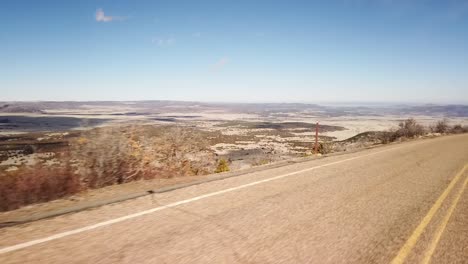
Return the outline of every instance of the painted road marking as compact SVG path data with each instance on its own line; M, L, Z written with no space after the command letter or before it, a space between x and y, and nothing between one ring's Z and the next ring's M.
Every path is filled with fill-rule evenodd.
M47 237L26 242L11 246L5 247L0 249L0 254L4 254L10 252L22 249L36 245L65 237L91 230L121 222L149 214L166 209L189 203L207 198L242 189L264 183L288 177L317 169L334 165L345 162L362 158L405 147L405 145L403 146L395 147L350 158L329 163L293 172L258 181L253 182L235 187L230 188L215 192L210 193L192 198L172 203L136 213L113 219L76 229L60 233ZM418 144L424 143L423 141Z
M418 226L413 232L412 234L400 250L397 256L392 260L391 264L402 264L413 248L417 242L420 236L423 232L446 198L452 190L461 177L464 172L468 167L467 163L458 174L457 174L434 204Z
M457 194L457 195L451 205L440 226L439 226L431 243L430 246L426 252L425 256L422 263L427 264L429 263L434 252L445 229L449 220L459 201L468 183L468 176L467 176L461 188Z

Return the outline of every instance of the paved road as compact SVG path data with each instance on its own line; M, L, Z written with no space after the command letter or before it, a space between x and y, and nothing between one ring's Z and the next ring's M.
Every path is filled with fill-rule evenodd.
M466 185L468 180L468 134L385 146L352 154L340 155L258 172L107 206L96 209L13 227L0 229L0 263L428 263L468 263L468 193Z

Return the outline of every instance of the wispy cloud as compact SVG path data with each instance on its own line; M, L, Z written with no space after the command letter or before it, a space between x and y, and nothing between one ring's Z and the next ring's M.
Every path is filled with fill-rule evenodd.
M192 36L197 38L201 37L201 33L200 32L196 32L192 34Z
M223 57L219 59L213 66L215 70L219 70L225 67L229 62L230 61L229 58L225 57Z
M174 44L176 40L172 37L168 37L170 38L154 38L152 39L152 43L154 43L158 45L159 46L170 46Z
M124 17L110 16L105 15L104 11L100 8L96 10L95 18L97 22L109 22L117 20L122 20L126 19Z

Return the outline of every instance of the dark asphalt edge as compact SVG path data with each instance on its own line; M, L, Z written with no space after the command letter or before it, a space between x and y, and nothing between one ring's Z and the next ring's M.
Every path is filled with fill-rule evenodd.
M101 201L93 202L83 205L74 206L45 213L22 218L14 221L4 222L0 222L0 229L2 228L14 226L51 218L67 214L79 212L92 209L103 206L122 202L154 194L163 193L206 183L230 178L266 170L283 167L288 165L307 162L309 161L350 154L376 148L415 141L418 140L425 140L440 137L429 137L427 138L414 139L400 142L394 142L387 144L379 144L350 151L345 151L332 153L319 156L311 156L289 159L270 164L255 167L232 172L225 172L216 177L204 179L186 183L169 186L121 196L116 198Z

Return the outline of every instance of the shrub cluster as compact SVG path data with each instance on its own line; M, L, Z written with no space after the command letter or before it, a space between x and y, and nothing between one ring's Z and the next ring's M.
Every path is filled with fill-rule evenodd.
M94 129L84 132L78 137L69 142L70 146L65 155L61 155L60 165L48 166L40 163L33 166L21 166L15 171L0 171L0 211L15 209L21 206L37 202L49 201L92 188L99 188L110 185L119 184L142 179L165 178L207 174L215 171L216 160L214 155L197 131L188 128L172 127L128 126L130 127L107 127Z
M468 133L468 126L464 126L464 128L462 125L458 124L456 125L455 125L450 129L450 133L454 134L467 133Z
M424 127L423 125L417 123L415 119L411 118L399 123L398 129L390 131L383 135L383 143L387 143L403 138L412 138L421 136L426 135L429 133L447 134L468 133L468 126L462 126L461 124L457 124L452 126L451 127L447 119L439 120L435 124L428 127Z
M226 172L230 170L229 165L228 167L228 162L224 159L220 159L218 162L217 169L216 167L215 173L217 173Z
M458 124L451 126L447 119L440 120L433 125L426 127L420 124L415 119L411 118L399 123L397 128L387 131L374 131L364 132L353 137L342 141L328 142L320 143L318 151L323 154L327 154L333 152L338 152L353 149L359 149L377 144L387 144L395 141L418 137L424 136L430 134L451 134L468 133L468 126L463 126Z
M74 194L83 189L76 174L73 174L69 168L63 167L54 168L35 165L37 166L24 166L19 170L8 173L0 173L0 211L5 211L15 209L29 204L48 201L63 197L67 195Z

